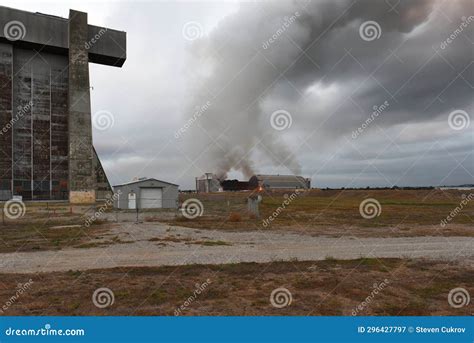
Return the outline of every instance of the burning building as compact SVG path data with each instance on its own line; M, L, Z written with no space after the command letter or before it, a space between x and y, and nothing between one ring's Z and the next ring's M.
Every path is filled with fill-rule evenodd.
M249 183L250 188L253 189L262 188L267 190L288 189L311 189L311 179L300 176L292 175L262 175L258 174L260 175L255 175L250 178Z
M68 200L72 203L92 203L112 192L92 143L92 127L89 72L89 62L118 67L122 66L126 58L126 33L106 28L89 25L86 13L71 10L67 19L39 13L28 12L0 6L0 22L3 28L0 35L0 200L7 200L16 195L28 200Z
M225 180L221 181L212 173L207 173L196 179L196 191L205 193L209 192L228 191L237 191L254 190L258 189L262 190L295 189L311 189L311 179L300 176L292 175L263 175L259 174L252 176L248 182L236 180Z
M238 191L251 190L249 183L250 182L240 181L235 179L233 180L225 180L221 182L222 187L224 191Z

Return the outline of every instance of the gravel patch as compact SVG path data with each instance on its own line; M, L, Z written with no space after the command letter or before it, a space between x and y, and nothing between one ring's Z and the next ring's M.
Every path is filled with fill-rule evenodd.
M47 251L0 254L0 273L26 273L97 269L104 268L200 264L220 264L246 262L255 262L262 263L274 261L314 261L328 258L343 259L353 259L362 257L393 258L463 259L474 258L474 237L433 237L366 238L346 237L336 238L260 231L248 232L227 232L179 227L171 227L157 223L144 223L140 224L120 223L113 226L112 232L127 244L119 243L104 247L95 247L79 249L65 249L57 251ZM89 245L93 246L94 240Z

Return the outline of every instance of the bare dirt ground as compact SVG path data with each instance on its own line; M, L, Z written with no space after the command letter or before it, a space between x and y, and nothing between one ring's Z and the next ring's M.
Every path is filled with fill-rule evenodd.
M80 249L72 248L34 252L5 253L0 255L0 270L5 273L27 273L110 268L122 266L156 266L198 264L220 264L246 262L264 263L278 260L285 261L295 260L304 261L314 261L328 258L343 259L352 259L362 257L393 258L417 258L422 257L434 259L459 260L474 257L474 237L429 237L379 238L359 238L350 236L341 238L319 237L297 234L258 231L238 232L224 232L217 230L199 230L181 227L173 227L156 223L120 223L110 225L108 235L117 238L112 242L103 236L91 240Z
M462 287L474 295L473 281L474 265L456 261L452 263L441 261L386 259L361 259L342 261L329 259L316 262L277 262L261 264L253 263L218 265L196 265L172 267L99 269L82 272L77 271L40 274L0 274L0 315L175 315L179 307L179 315L354 315L384 315L473 315L473 304L458 308L449 305L448 296L451 289ZM92 300L95 289L108 287L114 293L114 303L105 308L97 308ZM286 306L278 308L271 305L270 298L272 291L283 286L291 293L292 301ZM31 279L33 283L15 302L9 303L19 283L24 283ZM198 295L194 290L206 281L209 285ZM374 287L378 287L379 291L374 295ZM3 304L9 304L5 309L1 310Z

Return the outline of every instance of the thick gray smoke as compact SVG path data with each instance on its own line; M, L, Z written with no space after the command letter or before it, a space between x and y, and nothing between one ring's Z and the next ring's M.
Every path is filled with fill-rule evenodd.
M276 166L285 166L290 173L300 174L302 170L294 151L287 144L290 135L307 134L304 138L316 153L341 136L348 135L362 123L375 105L389 103L385 116L378 121L378 125L387 126L413 121L429 120L443 114L450 108L461 108L473 103L468 94L473 91L464 85L444 96L443 102L431 106L430 102L444 89L449 81L467 65L472 55L472 46L465 41L453 42L449 48L440 50L440 43L461 23L461 17L473 15L470 1L451 1L444 7L434 0L400 1L391 5L386 1L367 0L357 1L286 1L243 3L238 12L226 18L207 36L194 42L190 48L191 57L187 73L192 76L191 93L185 117L192 115L194 108L210 102L210 106L203 111L189 133L189 148L202 170L214 172L224 178L230 170L239 170L247 177L254 173L254 161L264 159ZM361 39L360 26L367 21L375 21L380 27L379 38ZM442 11L447 17L460 19L448 21L434 16L435 10ZM275 111L283 113L280 123L272 121ZM285 130L275 129L279 125L285 125ZM436 57L433 46L441 52ZM422 65L424 73L416 73ZM466 31L472 32L474 22ZM375 34L367 30L366 35Z

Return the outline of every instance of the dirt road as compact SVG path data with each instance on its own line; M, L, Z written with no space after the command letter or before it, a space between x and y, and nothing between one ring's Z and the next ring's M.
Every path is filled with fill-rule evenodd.
M250 232L224 232L176 227L171 227L156 223L130 224L115 224L112 232L120 238L113 245L101 246L104 242L99 240L90 241L91 248L67 249L56 251L49 251L0 254L0 273L22 273L79 270L125 266L152 266L198 264L217 264L247 262L265 262L285 260L298 260L302 261L319 260L328 258L349 259L364 257L377 257L381 258L396 257L442 259L474 259L474 237L418 237L396 238L366 238L344 237L340 238L318 237L296 234L283 234L260 231Z

